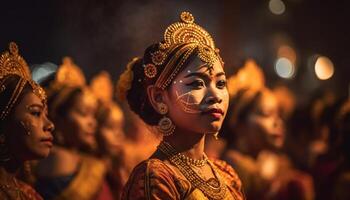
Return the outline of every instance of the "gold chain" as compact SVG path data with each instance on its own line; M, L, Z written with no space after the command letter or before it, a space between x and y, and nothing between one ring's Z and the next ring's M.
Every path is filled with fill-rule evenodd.
M162 141L157 148L163 153L166 155L170 162L176 166L180 171L190 182L195 188L197 188L202 191L204 195L211 199L222 199L225 197L227 189L226 185L221 179L219 175L213 167L212 163L208 160L207 161L212 169L216 178L215 179L215 184L211 184L213 183L213 179L209 179L208 181L205 180L192 169L190 165L181 158L181 156L169 143Z

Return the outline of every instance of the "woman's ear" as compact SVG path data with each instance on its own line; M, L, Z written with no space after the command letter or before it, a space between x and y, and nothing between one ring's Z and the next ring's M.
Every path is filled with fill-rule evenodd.
M148 97L151 104L155 111L156 110L160 115L161 113L160 107L159 109L160 104L166 104L166 99L165 95L166 91L154 86L155 85L150 85L149 87L148 85L147 91Z

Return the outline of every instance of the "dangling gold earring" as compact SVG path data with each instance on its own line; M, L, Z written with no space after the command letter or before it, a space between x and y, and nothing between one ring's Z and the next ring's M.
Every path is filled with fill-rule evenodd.
M163 103L159 103L158 106L158 110L161 115L163 115L163 116L158 123L158 127L157 127L160 132L165 136L169 136L173 134L175 130L175 126L172 122L171 119L165 116L168 112L168 109L167 105Z

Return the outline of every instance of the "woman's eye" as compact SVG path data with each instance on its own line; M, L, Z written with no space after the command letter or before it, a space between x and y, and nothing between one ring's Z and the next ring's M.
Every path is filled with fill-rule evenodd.
M30 113L34 116L39 117L41 116L41 112L39 111L33 111Z
M217 82L217 87L221 89L225 88L227 83L227 81L225 80L221 80Z
M192 86L194 88L198 88L206 86L205 85L203 81L199 80L196 80L186 85Z

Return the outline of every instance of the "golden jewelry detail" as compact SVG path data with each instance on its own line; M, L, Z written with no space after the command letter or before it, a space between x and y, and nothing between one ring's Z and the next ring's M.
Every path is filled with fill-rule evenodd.
M164 115L168 113L168 108L166 104L164 103L158 103L157 108L158 106L158 110L160 114Z
M172 123L171 119L165 116L163 116L158 123L158 127L157 125L158 130L162 133L163 136L169 136L173 134L175 130L175 125Z
M197 167L203 167L206 163L207 165L208 159L208 158L204 152L203 157L202 159L193 159L181 153L177 153L177 154L182 161L188 163L186 164L191 165Z
M207 162L213 170L214 174L216 178L212 178L208 180L205 180L197 173L192 169L191 165L184 161L182 157L169 143L162 141L157 148L164 154L171 163L177 167L180 171L192 185L202 191L204 195L208 197L209 199L213 199L217 200L222 199L226 196L227 188L225 183L214 168L212 163L208 159Z
M150 63L145 65L144 66L144 73L146 76L146 77L150 78L150 79L155 77L157 74L157 69L155 65Z
M152 53L151 52L152 64L159 66L163 64L166 59L173 51L177 51L164 68L160 76L156 82L156 86L157 86L163 89L167 87L172 80L177 74L183 65L196 48L198 51L198 57L209 66L213 66L214 62L218 60L221 62L222 60L219 54L219 50L215 48L215 45L213 40L209 33L204 29L198 25L194 23L194 18L192 14L188 12L182 12L180 16L180 22L173 23L165 30L164 37L164 41L159 43L159 50ZM157 71L153 70L152 72L156 72L154 75L150 76L146 73L147 72L145 69L145 75L149 78L153 78L157 76ZM177 49L180 47L180 50Z
M13 91L9 101L0 114L0 120L3 120L8 114L17 100L27 82L32 88L34 93L43 101L46 101L46 95L44 90L36 83L32 80L30 71L28 66L25 60L19 54L19 50L17 44L12 41L9 45L9 52L5 51L0 58L0 84L1 92L5 91L6 87L4 84L5 78L10 75L16 75L20 77L20 79L17 84L14 91Z

